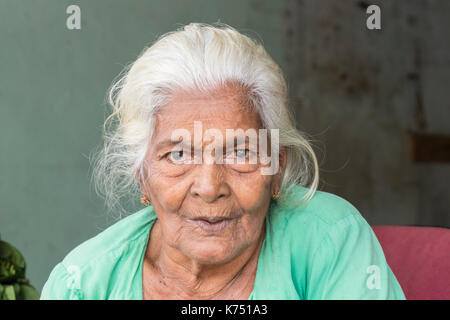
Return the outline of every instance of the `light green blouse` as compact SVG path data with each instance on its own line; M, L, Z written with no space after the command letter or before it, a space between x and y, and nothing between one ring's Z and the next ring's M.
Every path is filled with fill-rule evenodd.
M313 197L304 209L294 208L282 208L273 201L266 217L266 235L259 257L254 287L249 299L405 299L401 288L385 259L381 246L371 228L355 207L346 200L336 195L322 191L316 191ZM157 218L153 209L149 206L119 221L94 237L77 246L59 263L55 266L43 288L41 299L142 299L142 270L145 251L151 227ZM295 185L293 191L289 196L297 198L304 195L309 189Z

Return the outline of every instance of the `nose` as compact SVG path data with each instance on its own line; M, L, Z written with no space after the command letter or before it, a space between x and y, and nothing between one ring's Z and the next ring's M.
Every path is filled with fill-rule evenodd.
M194 197L199 198L208 203L211 203L221 198L225 198L230 195L230 191L229 187L224 180L224 168L219 164L211 164L203 163L196 168L195 176L194 181L191 187L191 193Z

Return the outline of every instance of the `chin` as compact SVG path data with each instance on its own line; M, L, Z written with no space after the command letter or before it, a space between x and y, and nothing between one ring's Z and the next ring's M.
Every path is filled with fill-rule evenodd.
M236 245L230 244L230 242L209 240L202 240L201 243L195 243L189 247L184 250L188 256L196 261L201 264L217 264L226 263L237 255L240 251Z

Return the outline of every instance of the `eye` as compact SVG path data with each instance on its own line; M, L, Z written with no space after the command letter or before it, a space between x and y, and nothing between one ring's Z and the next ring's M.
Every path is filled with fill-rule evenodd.
M169 159L169 160L175 163L179 163L183 161L184 159L184 155L185 155L183 150L175 150L170 152L166 155Z
M256 156L254 152L247 148L237 148L228 153L227 153L226 157L227 159L227 163L232 164L243 164L248 162L252 156Z
M247 157L249 153L249 150L247 149L236 149L235 152L235 154L237 158L241 158L242 159Z

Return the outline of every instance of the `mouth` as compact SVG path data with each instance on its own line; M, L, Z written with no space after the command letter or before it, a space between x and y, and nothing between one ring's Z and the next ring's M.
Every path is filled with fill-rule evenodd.
M236 219L236 218L214 217L200 217L202 218L188 219L188 220L192 222L202 229L205 232L211 234L216 234L222 232L232 221Z

